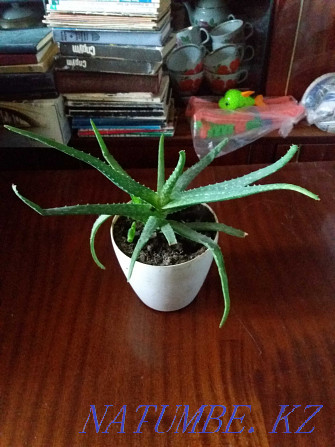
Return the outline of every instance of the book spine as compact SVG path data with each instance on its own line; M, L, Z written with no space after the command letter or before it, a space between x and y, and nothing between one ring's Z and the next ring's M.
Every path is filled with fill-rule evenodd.
M53 1L47 5L47 12L57 11L58 12L71 12L76 13L80 12L97 13L101 12L102 13L134 13L153 14L157 13L160 8L159 4L143 3L133 3L129 2L125 3L113 2L96 2L92 1L82 2L78 2L74 0L68 0L64 2L55 3Z
M129 126L130 122L134 123L133 126L145 128L159 128L160 125L163 124L164 120L149 120L142 121L144 120L131 119L133 120L127 119L101 119L94 117L94 122L96 126L112 127L119 126ZM86 127L90 129L92 127L89 119L82 119L72 118L71 128L84 128Z
M63 28L53 28L53 37L56 42L71 42L95 44L97 43L102 44L130 45L136 42L137 45L154 46L161 46L163 43L162 32L127 32L122 32L86 30L74 30Z
M53 72L52 71L44 73L20 73L0 74L0 95L10 95L14 94L19 95L24 94L29 96L44 92L48 93L56 91L56 87Z
M139 60L150 62L161 62L163 58L162 55L162 47L145 47L133 46L117 45L101 44L95 45L91 44L71 43L67 43L61 42L59 46L60 48L60 53L65 56L75 56L82 55L86 57L109 57ZM1 55L0 57L0 63L1 61Z
M174 129L166 129L163 127L159 129L143 130L140 129L132 131L128 130L122 131L121 129L120 131L112 129L107 129L99 128L99 132L102 136L107 137L124 137L122 138L131 137L160 137L161 134L164 134L166 136L174 136ZM95 133L89 129L78 129L77 133L78 137L95 137Z
M37 53L37 49L36 46L28 42L24 44L25 43L16 44L8 42L4 45L0 45L0 53L5 54L13 54L11 53L20 54L33 54ZM6 32L8 31L4 31L2 32Z
M103 72L120 73L143 74L149 75L155 73L155 67L149 63L144 61L123 59L99 58L100 57L89 58L74 56L60 56L55 57L55 68L76 71Z
M126 3L135 3L154 4L159 4L161 0L95 0L95 2L107 2ZM91 0L52 0L52 3L58 4L60 1L63 2L74 1L78 2L82 2L93 1Z
M0 66L5 65L7 66L12 65L33 64L37 63L37 59L36 54L28 54L22 53L24 54L0 54Z
M158 93L162 74L161 70L156 74L152 76L142 75L129 75L114 73L75 72L64 70L56 70L54 71L57 90L61 93L118 93L143 92Z

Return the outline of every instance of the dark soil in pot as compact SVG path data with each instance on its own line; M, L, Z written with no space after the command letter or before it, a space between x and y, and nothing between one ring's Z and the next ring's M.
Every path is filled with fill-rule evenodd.
M204 246L184 238L176 234L178 242L176 245L169 246L163 234L159 232L152 237L141 251L137 260L142 263L154 265L173 265L189 261L206 250ZM134 240L131 244L127 240L127 233L133 222L131 219L121 216L116 222L114 226L114 240L117 245L127 256L131 257L137 241L144 224L137 223L136 228L136 235ZM170 215L169 218L183 222L215 222L215 218L211 212L207 207L200 205L195 205L179 212ZM208 232L203 233L214 239L216 232Z

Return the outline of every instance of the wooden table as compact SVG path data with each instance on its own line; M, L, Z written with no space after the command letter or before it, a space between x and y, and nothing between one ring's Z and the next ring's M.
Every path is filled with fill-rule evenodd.
M214 264L202 290L193 303L181 311L166 314L154 311L143 305L130 289L116 264L106 225L98 236L97 251L107 267L106 271L99 270L91 260L88 241L91 224L95 218L90 216L43 218L22 204L11 191L10 184L15 182L22 193L43 206L123 200L125 195L115 190L103 176L91 170L35 172L4 172L1 176L1 274L0 447L179 446L331 447L335 445L334 423L335 407L335 162L316 163L292 163L266 181L282 181L301 184L321 196L319 203L294 192L274 192L233 201L214 206L221 220L248 232L249 236L243 241L226 235L220 238L230 280L232 308L228 321L222 330L218 328L223 306L218 275ZM209 168L197 184L229 178L250 170L250 166ZM154 170L133 171L136 178L151 186L155 184Z

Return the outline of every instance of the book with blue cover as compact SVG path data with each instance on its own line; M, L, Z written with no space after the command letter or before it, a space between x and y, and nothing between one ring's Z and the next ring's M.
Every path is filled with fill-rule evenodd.
M136 45L161 46L165 43L170 33L171 29L170 21L167 21L163 27L159 30L123 30L82 28L57 27L53 28L53 37L56 42L74 42L79 43L102 44L127 45L132 45L136 42Z
M47 44L52 40L52 32L49 28L45 27L39 27L35 28L19 29L0 30L0 53L11 53L18 54L22 53L26 54L30 53L32 54L36 53Z

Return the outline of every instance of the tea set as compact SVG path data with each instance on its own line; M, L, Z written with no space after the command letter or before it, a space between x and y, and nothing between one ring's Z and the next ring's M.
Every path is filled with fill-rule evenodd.
M222 0L197 0L194 8L187 2L183 3L187 10L191 25L181 30L176 33L176 46L167 59L166 64L174 88L183 96L193 95L197 93L203 80L205 79L211 91L216 94L222 94L229 89L237 86L248 78L248 70L240 66L254 58L254 48L246 43L253 33L253 28L252 24L236 18L228 12Z

